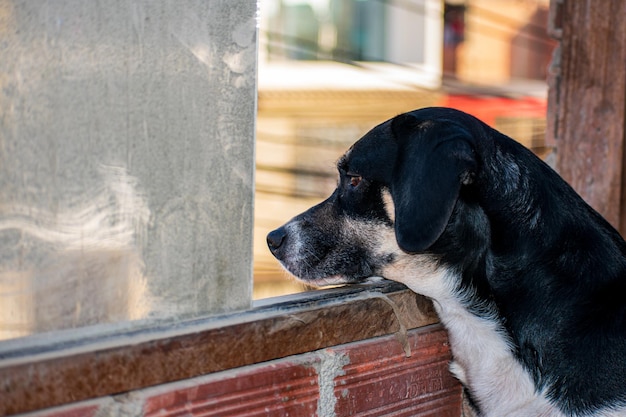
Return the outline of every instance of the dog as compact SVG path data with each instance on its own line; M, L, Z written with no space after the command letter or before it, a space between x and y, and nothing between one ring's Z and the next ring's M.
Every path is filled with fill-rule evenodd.
M414 291L430 298L448 334L453 358L450 369L461 382L478 417L593 416L626 416L626 244L617 231L579 196L557 173L525 147L470 115L454 109L432 107L401 114L377 126L355 143L338 161L339 183L330 197L267 235L269 250L293 276L312 286L358 283L377 276L402 283Z

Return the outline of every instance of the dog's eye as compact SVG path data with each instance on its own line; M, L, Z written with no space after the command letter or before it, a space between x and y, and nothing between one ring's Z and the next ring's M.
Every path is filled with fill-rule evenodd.
M362 179L362 177L361 176L353 175L354 176L350 176L350 185L353 187L357 187L360 183Z

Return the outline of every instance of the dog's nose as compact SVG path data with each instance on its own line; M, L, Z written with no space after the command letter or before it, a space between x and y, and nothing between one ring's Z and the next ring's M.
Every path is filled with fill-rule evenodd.
M284 241L287 234L285 227L281 227L275 230L274 230L267 235L267 243L270 250L273 253L280 248Z

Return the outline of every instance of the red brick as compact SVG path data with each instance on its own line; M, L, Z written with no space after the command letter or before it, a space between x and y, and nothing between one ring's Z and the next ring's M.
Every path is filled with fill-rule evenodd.
M91 401L88 401L42 410L36 412L20 415L24 417L95 417L100 408L101 404L111 400L108 398Z
M448 371L448 364L451 358L445 330L440 326L430 326L408 332L412 356L407 359L400 343L392 337L385 337L373 340L355 343L336 350L341 354L348 354L351 363L344 367L345 375L335 378L335 393L337 400L335 410L337 416L383 416L392 414L396 416L451 416L458 417L460 413L462 388L459 383Z
M317 360L314 355L304 355L311 358L310 362L292 361L279 361L271 364L251 366L237 370L222 372L144 391L145 403L144 408L145 416L203 416L238 417L269 416L311 417L316 414L318 398L317 373L314 366Z

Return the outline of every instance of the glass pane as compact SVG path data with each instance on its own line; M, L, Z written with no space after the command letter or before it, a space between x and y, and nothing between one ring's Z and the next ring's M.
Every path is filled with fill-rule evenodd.
M247 0L177 1L100 1L66 0L43 2L0 0L0 340L46 331L138 319L191 316L248 307L251 295L254 123L256 104L256 1Z

